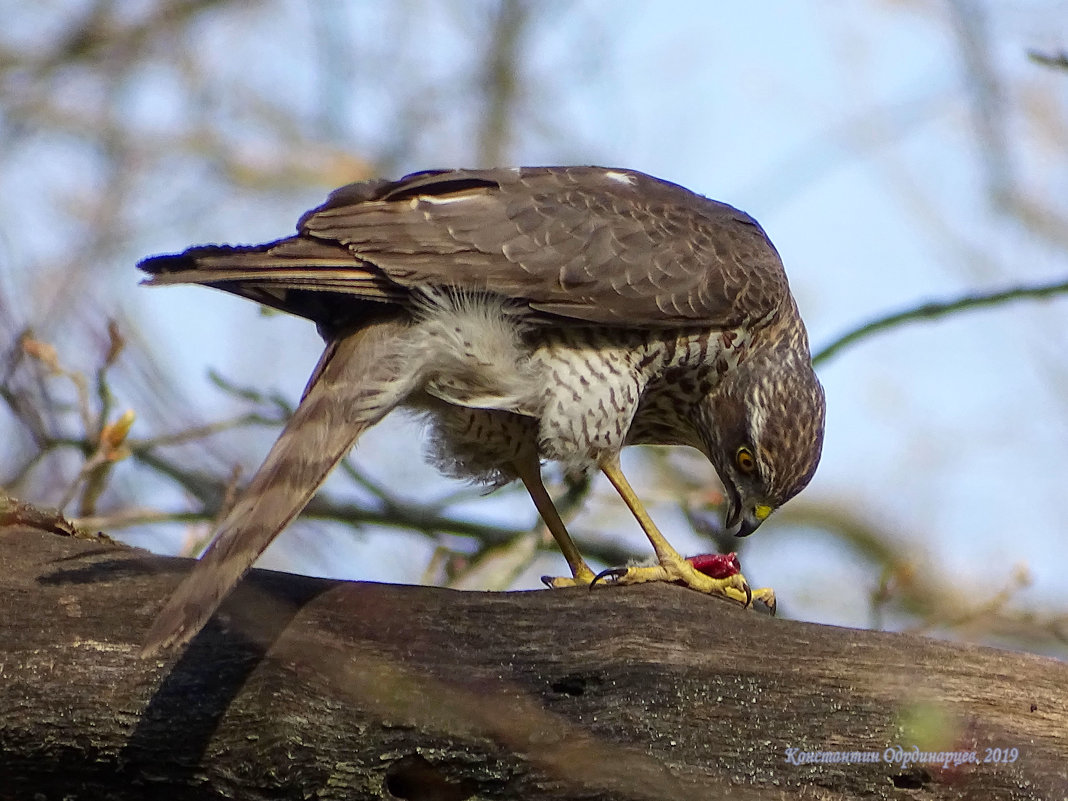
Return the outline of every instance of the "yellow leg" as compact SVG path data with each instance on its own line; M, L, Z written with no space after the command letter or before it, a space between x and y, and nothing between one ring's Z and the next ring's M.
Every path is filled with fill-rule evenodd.
M596 576L583 558L569 534L552 500L544 486L536 459L519 459L512 465L526 488L543 520L562 552L572 572L572 578L558 578L542 577L546 584L554 588L572 586L589 586Z
M739 573L722 579L715 579L696 570L690 562L683 558L658 529L622 472L617 457L601 463L601 469L634 515L654 548L659 565L644 567L634 566L611 573L615 578L614 583L633 584L654 581L679 582L702 592L724 596L748 606L753 597L757 597L774 609L774 593L769 589L761 589L752 594L743 575Z

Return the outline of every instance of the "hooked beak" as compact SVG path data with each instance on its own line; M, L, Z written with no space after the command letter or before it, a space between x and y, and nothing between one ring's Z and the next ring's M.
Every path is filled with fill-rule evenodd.
M728 500L728 506L725 526L728 531L732 531L735 537L746 537L753 533L773 511L772 507L764 504L758 504L748 509L743 509L740 499L731 494Z

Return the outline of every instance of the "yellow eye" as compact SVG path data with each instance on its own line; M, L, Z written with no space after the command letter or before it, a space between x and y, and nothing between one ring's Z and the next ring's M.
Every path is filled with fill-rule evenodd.
M750 474L756 470L756 460L751 450L747 446L742 446L737 449L735 458L737 466L742 473Z

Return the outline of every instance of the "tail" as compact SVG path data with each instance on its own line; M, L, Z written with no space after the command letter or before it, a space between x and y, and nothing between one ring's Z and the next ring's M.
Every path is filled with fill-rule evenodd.
M299 405L235 507L221 525L216 538L170 598L154 622L141 653L145 658L181 647L198 633L268 545L308 503L319 486L361 435L405 399L415 384L415 373L404 354L405 324L390 321L371 324L331 343L323 355Z
M380 315L384 304L406 304L408 291L387 277L374 266L357 258L343 245L297 236L257 246L208 245L190 248L179 254L154 256L141 261L137 267L149 275L144 282L149 285L194 284L210 286L319 323L361 319L360 307L365 306Z

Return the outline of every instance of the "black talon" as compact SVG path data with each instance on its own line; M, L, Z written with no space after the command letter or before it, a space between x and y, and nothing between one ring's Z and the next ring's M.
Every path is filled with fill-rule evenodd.
M553 576L543 575L541 578L542 583L550 589L554 589L553 584Z
M596 575L589 585L591 589L601 580L609 577L617 579L621 578L628 572L628 568L617 568L609 568L602 571Z
M750 587L746 581L744 584L744 588L746 599L744 606L747 609L752 606L752 592Z

